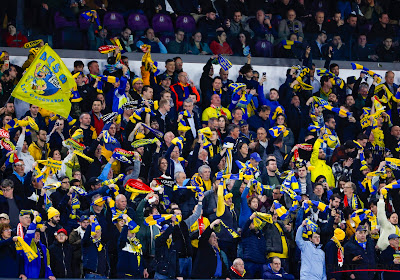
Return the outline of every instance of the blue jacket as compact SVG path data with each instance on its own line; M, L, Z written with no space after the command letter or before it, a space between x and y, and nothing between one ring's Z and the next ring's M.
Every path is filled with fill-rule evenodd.
M251 215L253 211L251 209L248 205L247 200L247 196L249 192L249 188L246 186L242 193L241 198L241 209L239 217L239 227L243 229L244 225Z
M300 226L296 233L296 243L301 252L301 261L300 280L326 280L325 254L323 250L321 249L321 245L315 246L312 242L308 241L304 241L302 236L303 232L303 226Z
M249 261L254 263L263 264L266 262L266 241L263 232L261 231L256 232L255 230L251 230L249 227L253 220L248 219L244 225L242 229L242 238L243 258L244 262Z
M106 258L105 262L107 266L102 268L98 266L99 262L99 254L98 249L95 243L94 244L91 238L91 225L88 225L83 238L81 242L82 248L82 259L83 267L84 271L89 271L97 273L99 272L99 270L105 269L107 275L108 273L109 265L108 252L107 245L102 242L103 246L103 250L105 250Z
M124 226L119 237L118 244L118 260L117 267L118 275L123 276L127 274L140 278L142 278L143 270L143 256L139 256L140 263L138 263L138 258L136 254L125 249L125 248L129 242L127 237L128 231L128 227Z
M252 131L256 132L258 128L263 127L268 133L269 127L270 129L270 124L268 118L267 120L263 120L258 114L256 114L247 119L247 123L249 124L249 129Z
M15 244L11 238L4 240L0 238L0 278L17 278L20 274L24 274L24 266L23 257L16 251Z
M263 276L264 279L282 279L293 280L294 278L294 276L285 272L285 271L282 266L281 269L277 273L273 271L269 263L267 266L266 264L262 266L264 271ZM277 274L281 274L282 276L277 275Z
M39 256L30 262L27 258L24 253L20 253L24 255L24 264L25 274L28 279L33 278L40 278L41 259L39 250L37 246L40 246L42 252L44 256L43 256L45 264L45 277L43 278L48 278L49 276L53 276L50 266L50 260L49 253L45 245L43 245L40 241L36 244L34 240L36 228L36 223L31 223L29 226L27 231L24 237L24 240L34 251Z

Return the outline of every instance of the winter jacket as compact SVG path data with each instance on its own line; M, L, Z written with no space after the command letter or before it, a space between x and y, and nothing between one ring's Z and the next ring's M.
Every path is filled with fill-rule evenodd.
M373 240L367 237L367 243L365 251L355 240L355 236L352 236L350 240L345 244L344 249L345 258L344 259L346 268L357 270L358 269L372 269L376 268L376 259L375 246ZM371 280L374 278L374 272L367 272L361 271L363 272L354 272L356 279ZM355 261L352 260L354 257L359 255L363 256L361 260Z
M119 275L123 275L129 274L133 276L138 278L142 278L143 272L143 263L141 254L139 256L131 250L127 236L128 232L128 227L124 226L119 237L118 244L118 257L117 270Z
M50 265L50 255L48 250L45 245L44 245L39 241L37 244L34 240L36 228L37 225L35 223L31 223L29 226L27 231L24 237L24 241L29 244L32 250L39 256L30 262L24 253L24 266L25 274L28 279L33 278L40 278L40 270L42 263L39 250L43 253L43 261L45 266L44 271L44 278L48 278L48 277L53 275Z
M239 227L243 229L245 223L247 222L253 211L252 210L249 206L247 202L247 196L249 192L249 187L246 186L241 195L241 202L240 204L241 208L239 218Z
M168 247L167 241L170 235L173 233L175 226L170 225L164 232L155 239L156 250L155 251L155 262L156 260L155 270L156 272L169 278L180 277L179 261L177 249L174 241L172 240L171 244Z
M196 279L209 279L213 278L216 271L217 265L217 255L213 248L209 243L209 239L212 232L212 230L209 226L208 228L204 231L199 240L199 244L197 256L195 260L192 272L191 278ZM222 265L222 274L221 278L226 278L227 270L225 265L222 259L220 254Z
M383 250L379 257L381 266L382 269L393 270L400 270L400 265L398 264L394 264L394 254L399 254L400 252L400 248L397 250L390 246L389 246L384 250ZM399 278L399 276L398 272L389 272L385 271L384 273L383 271L383 280L394 280Z
M326 160L322 160L318 158L319 150L321 146L322 143L319 138L315 143L313 147L313 150L312 155L310 161L311 165L315 166L316 168L315 169L311 171L311 180L314 182L319 175L323 175L326 177L328 185L332 187L336 186L335 185L335 182L331 167L330 166L326 164Z
M82 248L81 243L82 239L80 233L78 233L82 230L81 227L77 227L79 228L75 229L70 233L68 241L72 246L73 251L72 254L72 262L73 278L80 278L81 276L81 268L82 252Z
M298 247L301 252L301 259L300 280L326 280L325 254L323 250L321 249L321 245L315 246L312 242L303 240L303 226L300 226L296 233L296 243Z
M72 254L73 250L71 245L68 242L60 243L56 241L49 247L50 257L50 265L54 275L57 278L68 278L72 277Z
M281 269L277 272L273 271L270 264L265 264L263 267L264 271L263 276L264 279L280 279L293 280L294 278L294 276L290 274L288 274L281 266ZM279 274L283 275L281 276L277 275Z
M285 234L286 230L282 221L276 221L275 223L270 224L268 223L264 226L263 231L266 241L266 247L267 253L273 252L276 253L283 253L283 247L282 242L281 235L278 229L275 224L276 223L278 223L282 229Z
M49 155L50 151L50 145L47 143L45 143L43 148L40 148L37 144L36 142L33 142L29 145L28 150L30 154L31 154L35 161L40 160L46 160ZM42 149L46 149L45 157L43 157Z
M380 231L379 238L377 244L380 250L382 251L386 249L389 245L388 236L391 234L396 234L396 226L390 223L386 216L385 205L385 203L383 199L379 199L378 203L377 204L377 216L378 222L380 226Z
M0 278L15 278L15 279L19 277L19 275L24 274L24 262L23 258L21 254L17 253L15 243L11 238L4 240L0 238Z
M249 218L242 229L242 237L243 259L246 263L247 261L260 264L264 264L266 261L266 243L264 235L262 231L258 231L252 230L249 227L252 222Z
M342 268L338 266L338 248L333 240L329 240L326 244L324 249L325 253L325 257L326 267L327 278L330 279L334 278L337 280L341 280L342 278L342 273L337 271L343 270L342 269Z
M81 243L82 247L82 257L83 269L85 273L92 272L104 275L108 275L109 268L108 249L106 244L101 241L101 243L103 246L102 250L99 253L97 245L93 241L91 237L91 225L88 225ZM106 264L102 267L98 264ZM103 259L99 259L100 256Z

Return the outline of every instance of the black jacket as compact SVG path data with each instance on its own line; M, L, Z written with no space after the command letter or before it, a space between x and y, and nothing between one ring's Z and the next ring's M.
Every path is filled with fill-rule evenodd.
M273 252L276 253L282 253L283 251L283 247L282 242L281 235L274 222L273 224L268 223L264 226L263 231L266 241L266 247L267 253ZM277 221L281 228L285 234L286 230L284 226L282 221Z
M193 268L192 273L192 277L190 278L197 279L209 279L213 278L216 270L217 264L217 257L216 253L213 248L209 243L209 239L212 232L212 230L209 226L205 231L204 231L199 240L198 251ZM221 257L222 265L222 274L221 278L226 278L227 274L227 270Z
M376 259L375 246L373 240L367 237L367 245L365 250L359 245L353 236L350 241L345 244L344 249L345 256L344 261L347 269L355 270L358 269L374 269L376 266ZM356 279L371 280L374 278L374 272L354 272ZM358 255L362 255L362 259L357 261L352 261L353 258Z
M175 226L169 226L162 234L155 239L155 259L154 257L155 263L155 271L160 274L168 277L169 278L175 278L180 276L179 261L176 243L173 241L168 248L167 242L169 235L173 233Z
M172 228L174 228L172 235L173 241L175 244L177 253L179 258L184 258L193 256L192 255L192 248L191 241L189 235L189 231L187 226L185 222L182 222L178 225L176 225Z
M68 278L72 277L72 247L67 241L62 244L56 241L49 247L50 259L50 265L53 273L56 278Z
M393 255L396 254L400 254L400 250L395 250L393 247L389 246L383 251L382 250L380 257L379 256L381 267L382 269L391 270L400 270L400 265L398 264L394 264L394 259ZM392 280L400 278L398 272L385 272L387 271L383 272L383 280Z
M337 280L341 280L342 278L342 273L337 271L343 270L342 269L342 268L338 266L338 257L337 259L338 253L338 249L334 241L330 240L326 243L324 250L325 248L325 257L326 267L327 279L331 279L334 278Z

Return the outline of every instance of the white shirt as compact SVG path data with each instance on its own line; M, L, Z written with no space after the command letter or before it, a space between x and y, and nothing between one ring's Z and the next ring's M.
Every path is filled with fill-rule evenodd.
M194 118L189 118L187 119L189 123L189 125L190 127L194 138L196 139L197 135L196 126L195 128Z
M181 163L179 162L181 161L175 162L173 159L174 165L174 173L179 172L185 172L183 167Z

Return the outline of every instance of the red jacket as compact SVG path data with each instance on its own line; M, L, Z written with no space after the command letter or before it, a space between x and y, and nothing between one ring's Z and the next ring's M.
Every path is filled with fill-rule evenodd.
M196 103L200 101L200 96L196 88L197 87L191 87L189 83L185 86L179 82L175 84L170 86L171 91L175 94L172 97L176 105L176 109L179 113L180 108L183 104L183 101L188 98L189 98L189 93L185 92L185 88L189 88L188 89L190 93L194 93L197 97Z
M218 42L214 41L212 41L210 45L210 49L212 50L213 54L218 55L218 54L225 55L233 55L233 52L231 48L227 42L224 42L222 47Z
M19 32L15 34L17 35L12 36L9 34L7 35L6 42L8 47L14 47L21 48L25 45L24 44L28 42L28 41L27 37L23 35Z

